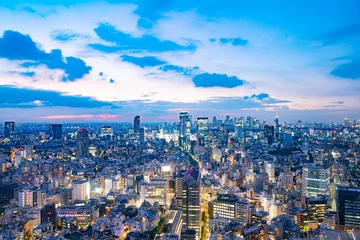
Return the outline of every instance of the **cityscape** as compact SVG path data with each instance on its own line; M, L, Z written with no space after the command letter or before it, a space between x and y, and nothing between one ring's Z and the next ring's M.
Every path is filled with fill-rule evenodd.
M0 240L360 240L360 0L355 0L225 0L0 0Z
M360 172L359 163L360 119L352 121L345 118L343 123L309 123L299 120L295 123L285 123L277 114L273 122L266 122L253 117L235 117L227 116L223 119L203 117L193 118L189 112L180 112L176 123L141 123L141 116L135 116L132 123L107 123L55 124L5 122L0 147L1 177L1 224L0 239L161 239L166 240L195 239L359 239L360 219Z

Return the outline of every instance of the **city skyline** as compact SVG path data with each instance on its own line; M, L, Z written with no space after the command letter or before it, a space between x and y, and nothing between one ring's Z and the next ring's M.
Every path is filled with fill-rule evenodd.
M224 119L226 115L237 116L254 116L271 123L278 111L281 121L292 122L299 120L311 122L342 122L345 117L352 121L359 119L360 65L359 43L360 37L359 2L350 0L345 4L339 1L303 1L299 3L289 3L284 1L243 3L236 1L221 3L217 1L199 1L195 4L188 1L137 1L127 0L89 1L80 0L60 1L23 0L14 2L10 1L0 4L0 116L0 121L31 122L130 122L135 115L140 115L143 122L174 122L178 120L178 112L188 111L194 116Z

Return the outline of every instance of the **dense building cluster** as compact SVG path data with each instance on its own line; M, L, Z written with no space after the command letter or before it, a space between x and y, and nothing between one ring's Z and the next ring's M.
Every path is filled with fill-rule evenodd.
M360 169L359 161L360 122L346 120L342 123L281 123L277 115L274 122L265 122L252 117L231 118L227 115L223 121L214 116L210 123L207 117L192 118L190 112L180 112L178 123L140 123L140 116L136 116L133 123L105 123L54 124L5 122L0 144L0 222L0 239L161 239L165 240L238 239L360 239Z

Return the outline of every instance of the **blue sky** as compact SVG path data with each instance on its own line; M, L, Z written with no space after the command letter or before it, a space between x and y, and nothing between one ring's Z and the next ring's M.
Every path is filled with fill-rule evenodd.
M360 2L355 0L341 1L284 1L246 1L134 0L87 1L83 0L20 0L16 1L2 1L0 7L0 64L0 120L65 122L72 121L130 121L134 115L141 115L145 121L175 121L179 111L188 110L195 116L218 116L219 120L226 115L237 116L254 116L271 122L277 111L283 121L293 122L299 119L306 121L341 121L345 117L352 119L360 119Z

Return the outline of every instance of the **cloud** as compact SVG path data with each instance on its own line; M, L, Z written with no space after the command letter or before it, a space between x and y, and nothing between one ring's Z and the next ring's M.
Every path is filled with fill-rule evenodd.
M110 83L114 83L115 81L112 79L109 80Z
M339 43L343 41L359 35L360 35L360 24L356 24L354 25L349 25L338 28L328 32L322 34L316 37L315 40L320 41L325 45L331 45Z
M232 44L234 46L244 46L248 44L248 40L243 39L239 37L237 38L220 38L219 41L222 45L228 44ZM217 40L216 38L212 38L208 40L211 42L217 42Z
M40 13L34 9L28 6L25 6L21 9L24 10L26 12L31 13L29 14L34 14L43 18L47 15L46 14Z
M188 76L193 74L193 72L199 70L199 67L184 67L173 65L165 65L161 67L158 69L165 72L169 71L173 71L184 74L184 75Z
M154 22L164 17L162 13L173 9L175 3L171 0L141 0L139 1L138 2L138 7L135 12L135 14L137 14L141 17L138 21L138 26L142 27L143 28L148 29L152 27Z
M254 94L249 97L249 96L244 97L244 99L247 99L266 104L286 103L292 102L288 100L280 100L269 97L271 96L267 93L261 93L259 94Z
M160 60L157 58L153 56L136 57L134 56L126 55L122 55L121 58L123 61L131 63L141 67L141 68L148 67L152 67L162 65L166 63L165 61Z
M64 62L61 50L59 49L54 49L49 53L44 52L43 50L39 49L35 42L33 41L29 35L24 35L18 32L14 31L6 30L3 36L0 40L0 58L5 58L11 60L29 60L32 62L26 62L21 65L27 68L44 64L50 69L63 69L66 75L63 78L63 82L68 80L73 81L81 78L85 75L89 73L92 67L86 65L86 63L81 59L73 57L66 57Z
M193 78L193 83L194 83L196 87L201 87L205 88L216 87L233 88L244 85L247 81L239 79L235 76L228 76L225 74L219 74L215 73L211 74L207 73L203 73L198 75Z
M76 115L53 115L43 116L40 118L45 119L53 120L60 119L92 119L96 118L103 119L114 119L118 117L118 115L110 114L80 114Z
M51 91L39 90L31 89L17 88L13 86L0 86L0 108L24 108L47 107L61 107L84 108L92 108L109 107L114 108L118 107L116 103L106 102L100 101L89 97L77 96L69 96L59 92Z
M352 60L351 62L339 65L339 66L329 73L335 76L343 78L358 79L360 78L360 60Z
M62 42L66 42L79 39L89 39L90 37L84 34L75 33L75 32L69 29L65 29L67 30L57 30L52 32L51 35L51 39L57 41Z
M95 33L103 40L111 43L111 45L97 44L90 44L89 46L97 50L108 53L121 51L123 50L142 51L157 52L176 51L185 50L183 51L195 50L196 46L193 44L186 46L180 45L172 41L166 40L162 40L158 38L151 35L144 35L140 37L134 37L129 34L116 29L115 27L109 24L105 23L101 23L98 27L94 29Z

